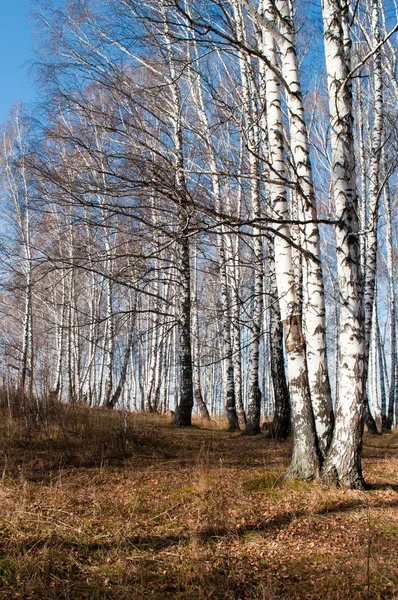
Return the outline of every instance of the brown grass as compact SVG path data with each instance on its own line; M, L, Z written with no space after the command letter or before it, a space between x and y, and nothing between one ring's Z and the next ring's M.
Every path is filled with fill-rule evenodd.
M289 443L277 443L262 436L252 438L220 431L218 424L197 423L191 430L178 430L169 425L167 418L58 406L35 422L2 422L0 430L0 598L81 599L235 599L314 598L323 599L398 599L398 433L366 438L364 456L365 477L372 487L367 493L329 488L322 484L288 480L283 477L289 461Z

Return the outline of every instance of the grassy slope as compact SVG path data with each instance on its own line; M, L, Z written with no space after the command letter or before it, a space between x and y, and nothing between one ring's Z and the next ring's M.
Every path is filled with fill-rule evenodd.
M214 429L177 430L168 425L166 418L129 415L127 423L119 413L59 407L43 422L28 426L18 423L3 423L0 427L0 582L0 598L81 599L230 599L317 598L321 599L398 598L398 434L366 439L364 467L366 479L374 487L366 493L332 489L318 483L306 483L282 478L289 461L289 444L279 444L260 437L248 438Z

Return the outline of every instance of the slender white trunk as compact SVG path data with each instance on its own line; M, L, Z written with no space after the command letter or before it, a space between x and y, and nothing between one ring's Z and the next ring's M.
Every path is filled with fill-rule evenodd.
M130 355L132 351L134 331L135 327L135 316L134 312L135 308L135 304L133 304L132 313L129 318L129 322L128 333L125 347L123 357L120 375L118 383L114 392L110 398L106 406L109 408L114 408L117 404L120 398L125 386L127 375L128 368L130 360Z
M342 7L337 0L323 0L322 7L326 64L328 80L329 109L331 121L330 138L332 153L332 176L336 218L336 244L340 301L340 343L339 392L337 402L336 418L332 441L324 467L325 479L337 482L346 487L355 488L363 486L361 463L361 453L363 432L364 380L364 327L361 284L356 187L355 183L352 126L352 100L350 87L347 83L349 68L344 34L348 21L348 6Z
M360 79L356 86L358 102L358 126L359 148L359 166L361 186L361 194L359 200L359 229L364 232L367 226L367 218L366 214L367 210L367 192L368 188L367 181L367 165L365 148L364 131L363 92ZM364 233L360 238L361 277L363 282L365 278L366 258L366 243L367 237Z
M165 364L164 369L163 392L162 411L165 415L169 410L171 390L171 378L172 368L171 370L172 362L172 338L169 334L166 341Z
M66 298L66 274L64 269L61 270L62 278L61 309L61 316L58 328L59 333L58 336L58 341L57 364L55 376L55 384L53 390L51 391L51 395L55 400L60 400L62 393L61 385L62 377L62 372L64 352L64 336L66 324L67 296Z
M306 221L302 228L301 246L304 252L302 256L302 272L303 328L306 347L307 370L319 449L324 458L330 443L333 426L333 415L326 352L325 299L317 215L311 165L309 152L310 146L300 85L293 20L289 0L276 0L276 7L280 20L279 30L285 41L280 44L282 75L286 85L286 100L288 111L290 130L290 142L294 171L297 182L297 191L293 192L297 197L298 215L302 221Z
M286 222L289 218L285 185L280 185L274 184L270 186L270 201L273 217L280 220L280 224L275 226L274 249L276 268L276 276L281 316L284 332L292 415L292 423L294 439L291 473L293 476L308 479L318 476L320 464L317 451L315 427L308 382L304 339L302 328L300 309L296 293L290 241L291 239L289 227ZM268 134L271 170L283 181L285 174L283 139L283 126L279 82L273 70L267 67L266 74L266 100L268 120ZM268 31L263 28L263 51L270 64L277 66L274 40Z
M176 325L173 332L173 385L174 407L174 411L178 408L179 395L179 384L180 380L179 367L178 342L178 326ZM177 313L177 306L176 311Z
M78 401L82 401L82 379L81 375L82 371L81 367L82 351L82 342L81 331L77 298L76 292L73 297L73 322L72 326L73 354L73 368L74 376L75 396Z
M273 259L273 251L270 247L270 292L269 296L270 326L270 335L271 365L272 381L274 393L274 417L269 432L270 437L278 439L284 439L289 435L291 427L290 417L291 417L289 394L286 381L283 348L283 331L279 306L278 292L276 280L276 270L275 263Z
M107 279L106 284L107 289L106 306L106 353L107 357L105 381L104 386L104 395L103 402L104 406L108 406L110 402L113 388L113 374L114 364L115 342L114 320L113 311L113 288L111 279Z
M254 261L253 268L253 305L251 321L251 334L249 360L248 405L245 434L254 436L260 432L261 393L259 385L259 355L263 299L263 257L262 234L260 226L253 226L253 233L254 237L253 246ZM250 180L251 211L254 219L258 219L262 217L260 188L258 175L260 164L259 158L260 140L260 135L257 112L253 96L252 83L250 73L251 65L246 53L240 50L239 59L245 132L248 155L248 165ZM245 43L245 34L241 4L236 0L231 0L233 7L237 39L240 43Z
M389 183L387 182L383 192L386 226L387 267L388 272L389 306L390 336L390 361L389 390L388 407L382 410L383 427L390 430L393 423L394 408L396 404L396 377L397 365L396 356L397 352L396 345L396 297L394 281L394 264L393 245L392 214L391 201Z
M238 233L233 233L229 232L224 234L227 283L230 294L231 330L232 352L232 359L234 375L234 384L236 408L239 423L242 427L246 425L246 416L243 399L242 366L241 322L241 305L240 288L241 290L240 245L241 239ZM241 219L243 188L239 186L237 203L237 207L233 207L230 203L227 207L229 215L236 211L238 219ZM242 163L243 147L240 148L240 166Z
M232 325L230 291L228 284L227 271L227 247L226 240L228 235L225 228L221 226L216 230L219 253L221 286L220 293L221 297L223 328L222 335L224 349L225 375L224 385L225 393L225 405L228 422L228 429L235 430L239 427L237 413L235 387L235 378L231 332ZM217 163L215 149L204 103L201 82L196 84L190 69L190 80L192 92L195 98L199 117L203 131L203 135L206 145L207 155L211 176L212 189L216 211L221 212L222 208L222 201L220 181L217 172ZM199 56L196 44L194 44L194 59L198 62Z
M366 254L363 261L364 284L363 303L364 301L365 335L364 380L366 424L371 432L377 433L377 428L370 414L367 394L368 388L366 384L368 372L368 363L374 301L377 264L377 222L380 191L380 181L381 157L383 138L383 89L381 59L379 50L373 58L372 78L373 82L374 102L373 109L374 119L371 137L371 150L369 172L369 194L368 217L366 241ZM375 46L380 42L379 19L379 11L378 0L372 0L372 41Z
M173 157L174 163L176 200L179 206L179 222L177 226L178 237L179 237L176 249L176 265L179 278L179 288L178 293L179 299L178 322L179 332L180 368L179 403L176 409L174 423L181 427L190 426L193 406L192 356L191 335L191 294L190 271L190 256L189 239L186 234L186 216L185 212L187 199L187 193L184 168L183 136L181 118L181 103L180 92L173 49L172 39L170 34L168 18L163 0L161 0L161 9L164 20L164 39L167 46L167 58L170 77L169 87L171 99L171 113L170 118L173 135Z
M198 297L198 268L197 245L196 240L193 244L193 255L192 266L193 270L192 285L192 294L193 298L192 305L192 334L193 346L192 350L193 356L193 381L196 404L201 418L206 420L210 420L210 416L202 394L200 356L200 337L198 312L199 308Z
M10 195L14 210L17 228L19 232L20 241L23 249L22 268L22 274L24 279L25 295L25 302L22 337L21 362L19 372L18 391L23 395L33 398L33 378L34 358L33 335L33 311L32 307L33 297L33 264L31 234L31 220L30 195L26 162L26 152L24 135L27 133L24 129L17 109L13 126L13 136L8 140L4 137L4 146L2 150L4 154L4 164L5 176L4 185ZM17 172L14 171L17 162Z
M383 420L383 415L386 415L387 398L389 393L389 390L387 374L384 346L382 343L381 337L378 317L377 316L376 325L376 345L378 360L379 383L380 393L380 415L381 423L379 429L382 433L384 425Z
M68 401L74 403L76 400L74 372L73 349L73 310L72 306L73 294L73 271L71 268L69 278L68 300L67 313L67 363L68 385Z
M155 301L153 313L148 312L146 323L146 346L145 369L144 398L144 410L148 412L156 411L156 402L157 374L160 358L161 323L160 318L159 303ZM153 277L154 277L152 291L155 297L159 295L160 291L159 270L159 263L155 258L154 262ZM148 310L152 300L147 299ZM159 252L158 243L155 248L155 252Z
M381 432L382 428L381 417L381 409L378 402L378 388L384 388L384 384L382 380L383 376L383 368L378 372L379 364L382 368L382 358L379 353L379 343L380 345L379 334L378 314L377 305L377 293L375 292L371 338L371 346L370 353L372 357L371 365L369 363L369 382L371 405L371 409L377 432ZM378 387L378 379L380 384Z
M32 354L33 337L32 326L32 278L31 265L28 264L26 277L25 298L25 309L24 316L23 339L21 355L20 380L19 387L22 394L27 394L30 398L32 395L32 388L33 384L32 377L32 369L33 365Z

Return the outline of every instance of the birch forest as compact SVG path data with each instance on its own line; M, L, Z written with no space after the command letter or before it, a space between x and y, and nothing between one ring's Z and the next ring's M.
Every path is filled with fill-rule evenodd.
M1 411L10 418L37 419L57 403L109 408L124 414L139 412L167 414L177 428L191 427L193 415L209 421L225 418L225 427L243 435L293 440L289 476L306 480L318 479L350 489L364 489L361 458L364 431L377 436L396 428L398 414L396 271L398 102L397 5L389 0L195 0L51 0L39 2L33 20L36 57L32 69L40 99L32 112L16 104L1 129L0 166L1 245L0 332Z

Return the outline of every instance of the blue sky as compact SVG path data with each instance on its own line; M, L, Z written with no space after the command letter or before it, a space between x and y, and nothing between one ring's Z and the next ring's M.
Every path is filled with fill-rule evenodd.
M27 63L33 59L33 49L32 28L29 18L29 14L34 8L33 0L0 0L0 124L5 120L12 105L19 101L28 104L34 101L35 95L32 80L29 76Z

